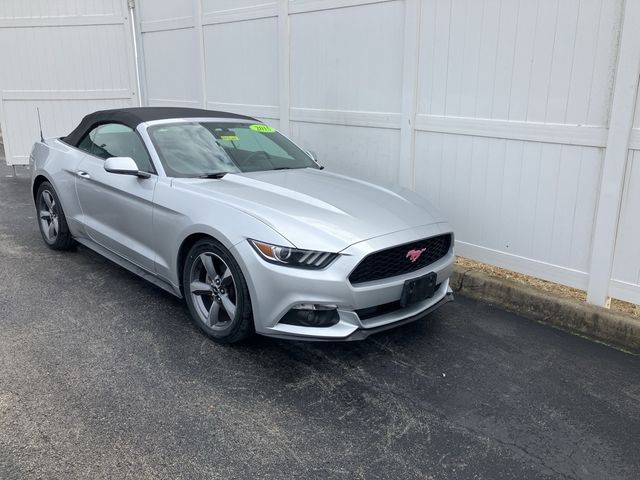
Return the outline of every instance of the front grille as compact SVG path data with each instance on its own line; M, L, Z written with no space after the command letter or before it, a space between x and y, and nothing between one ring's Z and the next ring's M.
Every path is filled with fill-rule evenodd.
M362 260L349 276L350 283L355 284L377 280L401 275L419 270L443 258L451 248L452 234L444 234L379 251L369 255ZM409 252L421 252L416 261L411 261Z

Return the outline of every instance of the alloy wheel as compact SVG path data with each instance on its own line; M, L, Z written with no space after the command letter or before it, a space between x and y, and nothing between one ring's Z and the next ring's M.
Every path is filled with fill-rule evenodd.
M56 240L60 231L59 220L59 214L58 207L53 196L49 190L43 190L39 198L38 213L40 223L46 240L50 243L54 243Z
M225 330L231 326L235 318L236 312L237 292L234 278L230 268L222 258L214 253L206 252L199 255L191 266L189 287L192 300L201 321L209 328L215 330Z

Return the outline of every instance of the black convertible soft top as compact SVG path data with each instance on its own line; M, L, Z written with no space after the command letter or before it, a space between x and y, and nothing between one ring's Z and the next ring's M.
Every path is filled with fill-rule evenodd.
M149 121L176 118L223 118L249 120L259 122L255 118L226 112L205 110L203 109L176 107L137 107L135 108L126 108L97 111L84 117L78 126L67 136L61 139L61 140L70 145L77 146L84 136L87 133L100 124L113 123L119 123L134 129L141 123Z

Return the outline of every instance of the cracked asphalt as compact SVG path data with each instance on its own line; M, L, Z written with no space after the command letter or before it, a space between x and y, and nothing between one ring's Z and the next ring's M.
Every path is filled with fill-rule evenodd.
M507 478L640 479L640 358L525 319L491 306L460 297L422 321L353 343L300 343L257 338L242 346L220 346L208 340L191 324L186 307L178 300L82 247L71 253L52 252L43 244L37 229L26 172L13 179L2 166L0 178L0 479L292 478L497 479Z

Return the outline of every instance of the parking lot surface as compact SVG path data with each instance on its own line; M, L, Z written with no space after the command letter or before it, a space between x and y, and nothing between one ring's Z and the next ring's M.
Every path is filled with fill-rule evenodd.
M5 166L0 171L0 479L147 478L425 478L480 479L523 478L640 479L640 358L462 297L421 321L353 343L301 343L258 338L239 346L220 346L205 338L191 322L183 303L82 247L68 254L50 251L38 234L26 175L10 178Z

